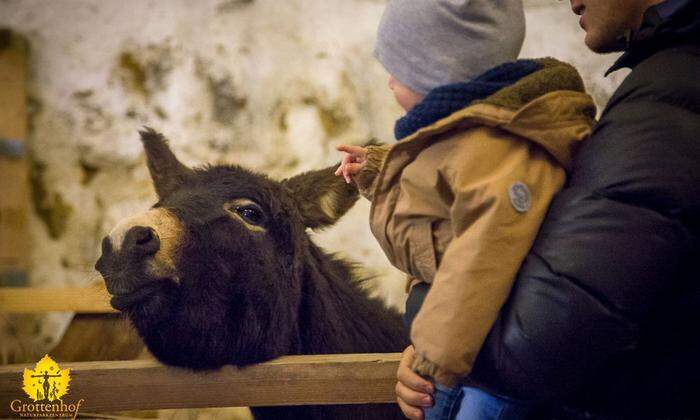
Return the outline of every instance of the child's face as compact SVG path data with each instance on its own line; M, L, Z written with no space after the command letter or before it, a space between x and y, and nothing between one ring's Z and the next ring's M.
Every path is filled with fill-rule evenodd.
M424 95L417 93L404 85L392 76L390 74L388 83L389 87L392 91L397 102L406 112L410 111L413 107L423 99Z

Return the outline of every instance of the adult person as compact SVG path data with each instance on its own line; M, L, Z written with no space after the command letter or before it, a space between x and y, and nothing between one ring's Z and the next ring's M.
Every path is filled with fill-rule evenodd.
M696 332L700 314L700 247L700 0L571 0L572 11L580 16L587 46L595 52L625 51L609 72L628 66L632 71L611 98L591 136L578 151L567 185L555 198L535 242L520 271L512 292L477 359L469 382L490 392L550 404L558 418L686 418L700 415L700 407L693 402L700 388L700 335ZM399 404L408 418L421 419L420 403L428 394L429 382L410 372L413 355L410 346L404 353L396 388ZM418 304L425 291L414 287L408 300Z

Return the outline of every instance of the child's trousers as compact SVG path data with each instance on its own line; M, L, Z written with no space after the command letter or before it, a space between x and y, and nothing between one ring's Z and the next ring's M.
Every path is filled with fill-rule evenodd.
M493 395L474 387L466 386L458 386L454 388L448 388L435 383L434 406L424 409L425 420L524 420L532 408L530 404Z

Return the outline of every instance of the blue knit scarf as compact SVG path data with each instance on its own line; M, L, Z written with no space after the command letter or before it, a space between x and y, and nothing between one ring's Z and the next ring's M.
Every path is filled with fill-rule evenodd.
M394 132L397 140L403 139L419 130L468 106L474 101L485 98L504 88L513 84L522 78L542 68L541 64L532 60L520 60L500 65L489 70L470 81L445 85L433 89L403 117L396 121Z

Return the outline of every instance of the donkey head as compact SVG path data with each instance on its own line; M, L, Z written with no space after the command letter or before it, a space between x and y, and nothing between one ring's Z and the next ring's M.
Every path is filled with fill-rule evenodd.
M236 166L208 166L192 169L179 162L170 149L164 137L150 128L140 132L146 154L148 166L159 200L150 210L121 221L102 242L102 254L96 264L112 296L111 305L128 316L154 355L164 363L195 368L212 368L227 364L243 365L295 352L299 344L298 310L302 293L302 267L309 243L305 228L320 228L332 224L354 204L358 196L356 190L333 175L333 168L310 172L279 182Z

